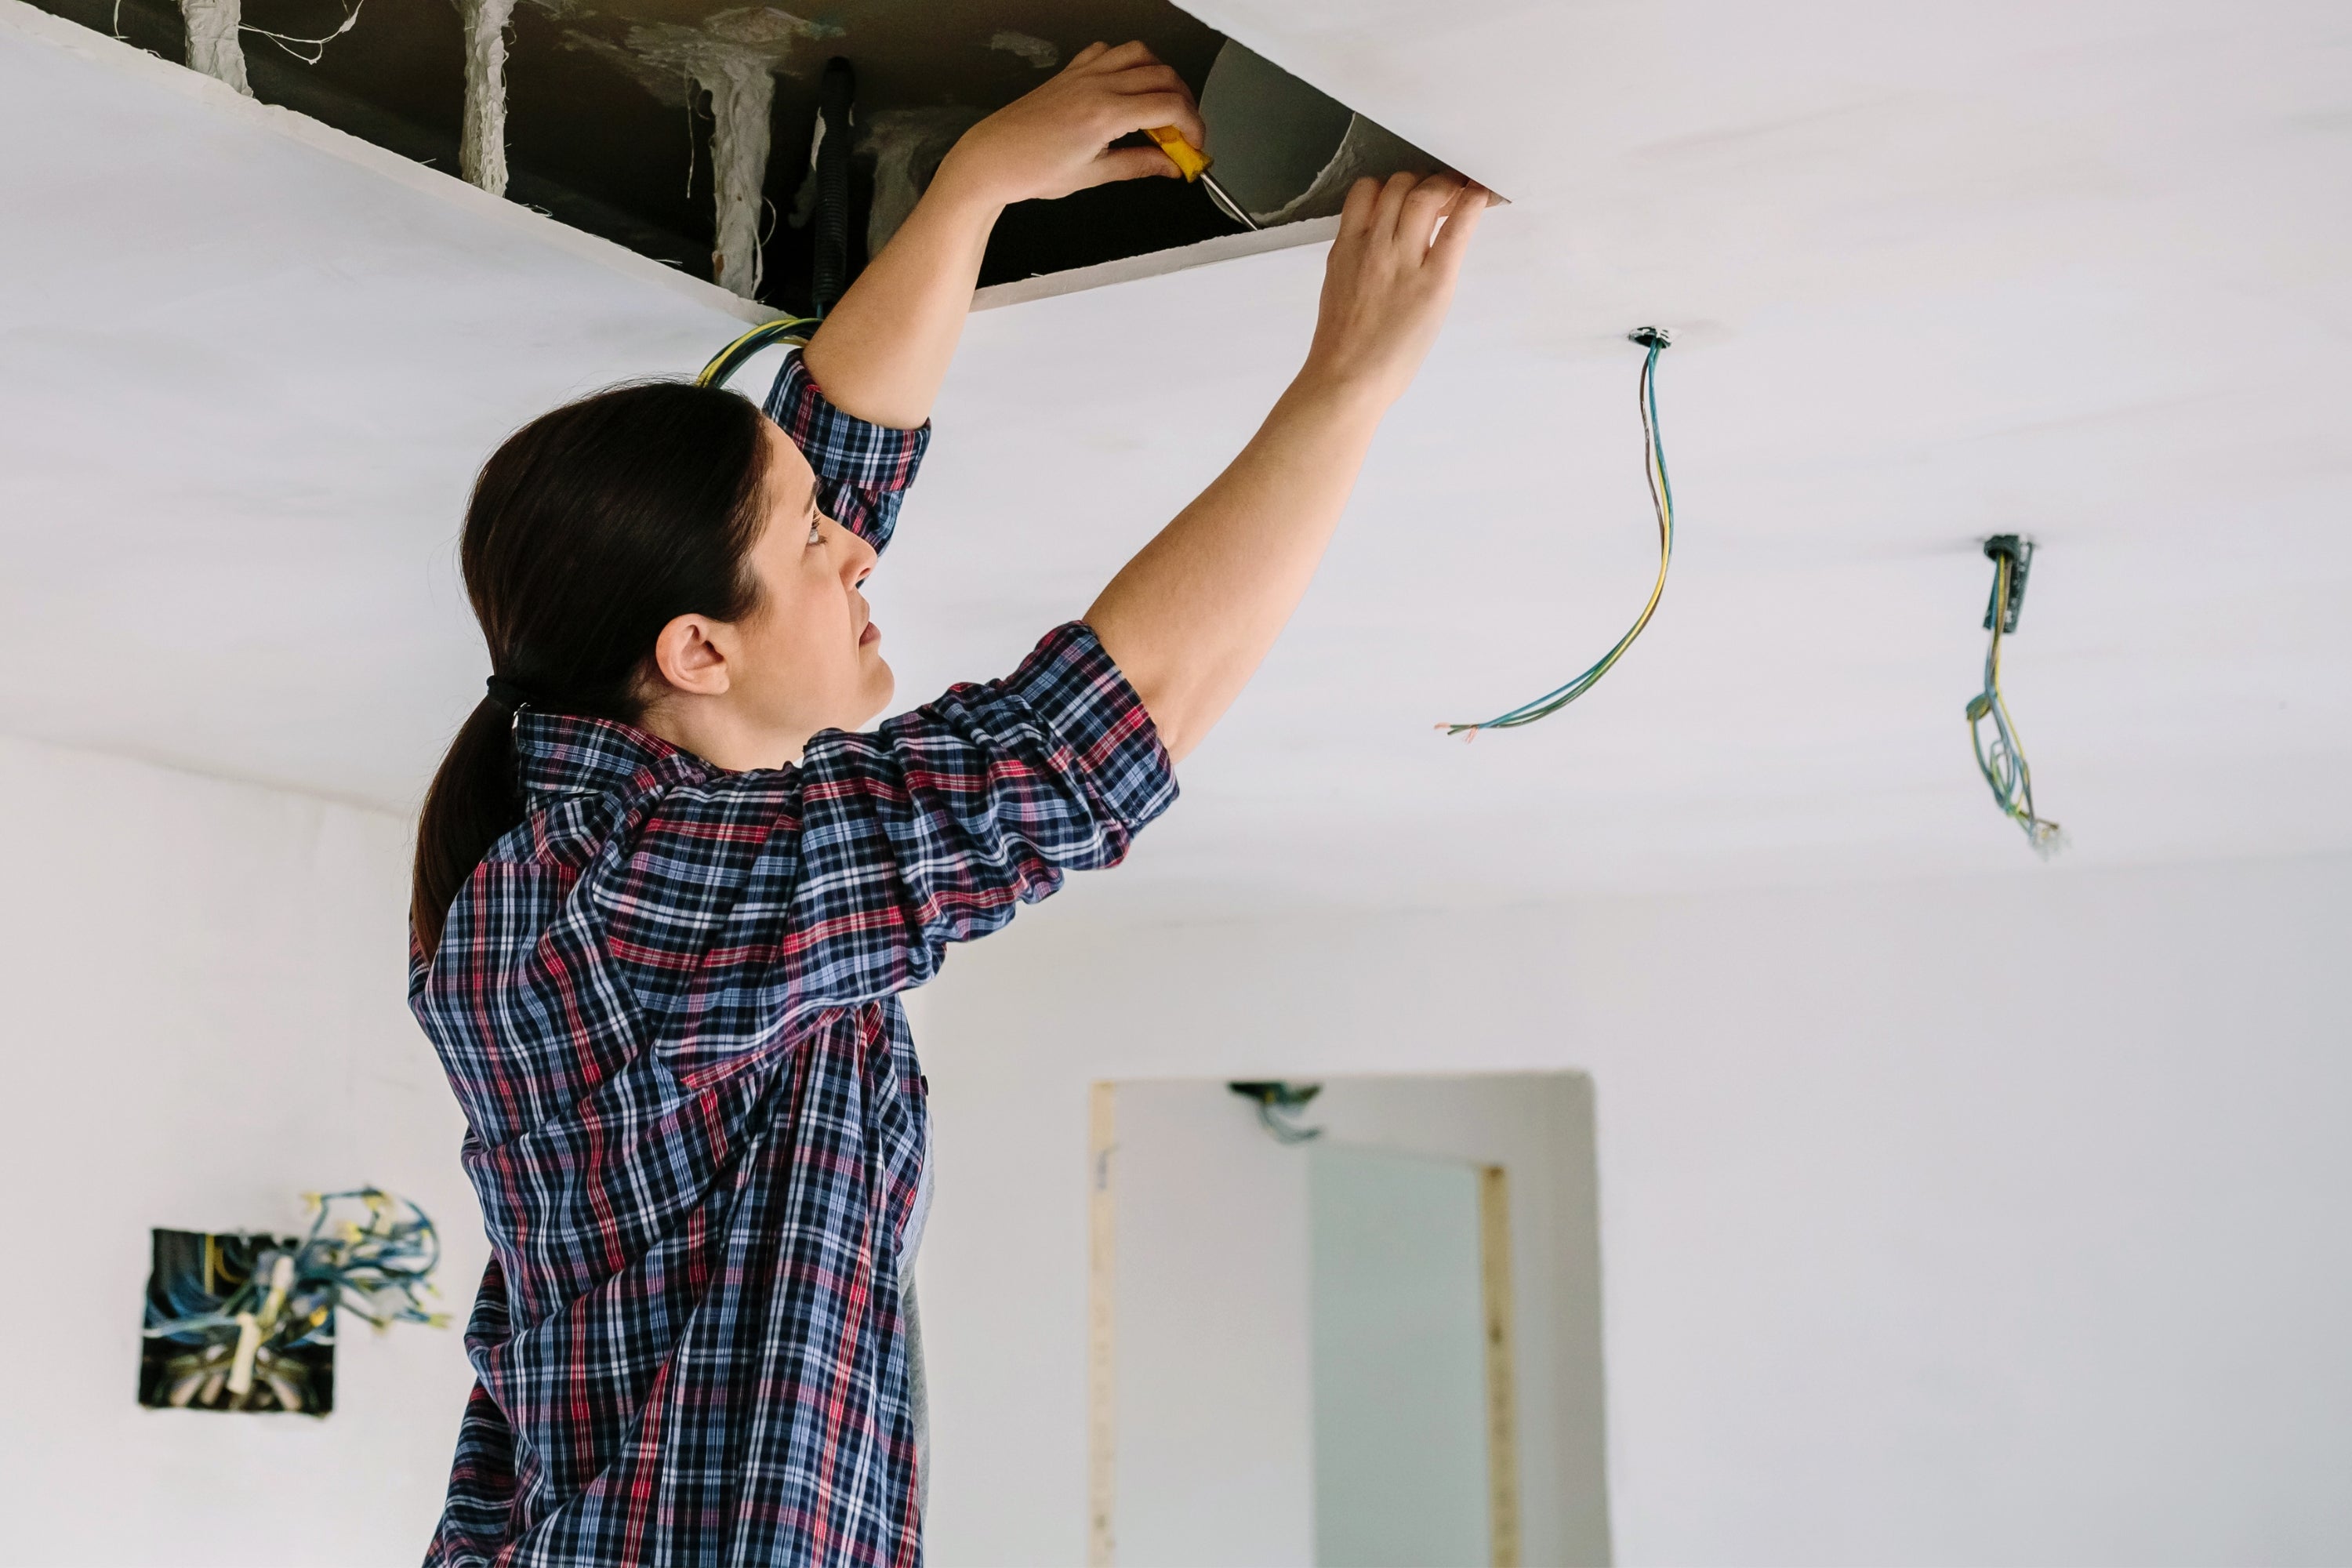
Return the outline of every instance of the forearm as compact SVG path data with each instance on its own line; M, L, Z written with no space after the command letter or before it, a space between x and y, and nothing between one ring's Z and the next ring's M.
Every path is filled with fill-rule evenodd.
M1291 384L1256 435L1223 473L1118 573L1087 612L1087 619L1142 700L1171 756L1186 754L1225 711L1268 651L1299 602L1334 531L1388 400L1376 387L1308 371Z
M1055 198L1108 180L1176 174L1175 166L1158 149L1113 147L1119 137L1149 126L1175 125L1197 143L1205 132L1184 83L1139 42L1112 50L1098 43L1078 52L1059 74L971 128L943 160L926 194L900 228L835 306L803 353L808 371L835 406L873 424L912 429L927 420L958 342L995 218L1012 202Z
M833 309L803 353L810 374L835 407L871 423L906 430L926 422L961 333L989 237L1001 206L954 175L951 157L921 201Z
M1259 665L1300 599L1331 536L1382 414L1410 382L1443 320L1465 248L1487 200L1483 189L1449 176L1423 180L1399 174L1383 185L1362 179L1350 190L1327 265L1315 338L1304 369L1234 463L1115 577L1088 612L1088 621L1140 698L1171 755L1182 756L1216 722Z

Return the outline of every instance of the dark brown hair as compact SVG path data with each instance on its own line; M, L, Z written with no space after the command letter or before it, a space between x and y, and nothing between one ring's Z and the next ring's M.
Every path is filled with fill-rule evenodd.
M641 713L656 636L671 619L688 613L740 620L756 605L757 587L746 558L760 534L769 448L757 408L734 393L673 382L616 386L545 414L509 437L482 468L467 509L461 553L464 580L503 694L520 693L530 708L634 722ZM426 795L419 822L412 891L412 922L425 953L435 953L451 902L489 847L523 818L509 708L486 695L458 731Z

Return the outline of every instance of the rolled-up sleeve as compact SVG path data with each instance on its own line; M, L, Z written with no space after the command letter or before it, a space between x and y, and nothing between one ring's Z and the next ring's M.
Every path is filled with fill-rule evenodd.
M803 766L798 879L782 924L804 948L793 966L793 1008L855 1004L922 984L935 973L947 944L982 936L1005 925L1019 904L1038 901L1059 889L1068 871L1113 867L1127 856L1133 835L1171 805L1178 792L1170 759L1143 705L1089 627L1075 622L1051 632L1009 679L982 685L963 685L867 734L824 733L812 742Z
M791 351L770 392L764 408L799 448L815 473L818 502L824 513L861 536L878 552L887 547L906 489L912 485L930 437L930 424L910 430L878 426L848 415L830 403L806 370L799 350Z
M937 973L949 944L985 935L1061 887L1068 872L1118 865L1138 831L1169 807L1178 793L1171 762L1141 702L1089 627L1075 622L1052 631L1006 679L952 688L936 700L866 732L824 731L811 740L798 766L725 774L680 753L654 763L598 808L614 816L614 873L593 878L610 949L633 984L635 1005L658 1017L675 1071L727 1071L794 1036L791 1021L826 1009L862 1005L924 984Z

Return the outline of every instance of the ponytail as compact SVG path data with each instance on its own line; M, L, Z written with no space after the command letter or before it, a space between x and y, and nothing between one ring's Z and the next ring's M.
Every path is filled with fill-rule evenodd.
M486 697L473 710L453 742L428 789L420 816L412 886L412 911L418 941L428 956L437 949L443 922L457 892L492 845L524 819L513 747L513 716Z
M741 620L758 603L748 556L764 524L762 493L769 451L767 424L754 405L733 393L671 382L619 386L550 412L512 435L485 464L469 501L460 557L469 598L488 642L497 683L530 692L532 710L634 722L642 712L654 639L678 615L699 613L725 621ZM487 696L466 720L436 773L420 814L412 884L413 933L428 962L437 950L450 906L490 847L525 819L515 745L516 715Z

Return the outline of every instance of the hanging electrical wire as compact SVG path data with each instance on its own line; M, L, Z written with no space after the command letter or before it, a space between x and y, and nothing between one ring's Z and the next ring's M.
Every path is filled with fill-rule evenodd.
M1671 562L1674 542L1674 510L1655 402L1654 374L1659 355L1672 342L1668 330L1644 326L1627 334L1630 341L1647 349L1636 390L1643 437L1645 469L1659 530L1660 563L1656 582L1647 601L1630 628L1598 661L1567 683L1526 704L1483 722L1447 722L1435 726L1443 732L1470 740L1483 731L1518 728L1553 715L1588 692L1618 661L1647 626L1662 598Z
M1986 540L1983 552L1995 563L1995 575L1984 625L1990 633L1982 690L1969 700L1966 707L1977 763L2002 812L2021 826L2035 853L2047 859L2066 847L2066 837L2058 824L2038 816L2033 800L2031 773L2000 688L2000 658L2003 636L2015 632L2034 545L2030 542L2006 533Z
M756 326L730 342L709 361L697 377L698 386L722 386L750 358L765 349L779 344L805 346L820 323L819 318L787 316Z
M365 0L353 0L339 26L330 33L319 37L294 37L248 24L240 24L239 31L254 34L276 43L281 49L307 64L316 65L321 62L325 46L352 29L358 18ZM300 48L310 48L312 52L307 55L300 53Z
M1323 1129L1302 1126L1297 1120L1322 1089L1319 1084L1293 1084L1278 1080L1229 1081L1229 1091L1253 1101L1260 1125L1284 1145L1299 1145L1321 1136Z

